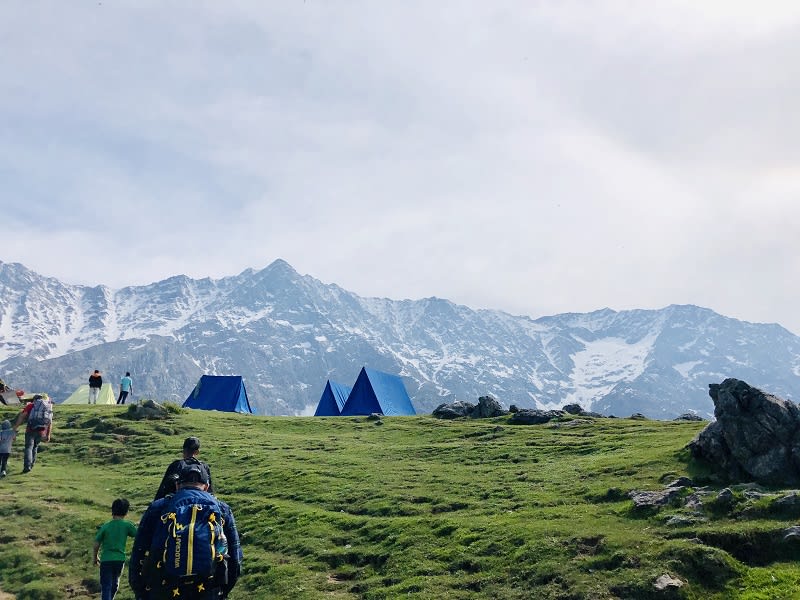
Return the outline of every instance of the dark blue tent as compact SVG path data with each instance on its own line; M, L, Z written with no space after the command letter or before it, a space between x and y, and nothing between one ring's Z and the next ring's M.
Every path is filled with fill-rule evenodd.
M197 409L244 413L253 413L249 403L244 384L241 376L220 376L202 375L192 392L183 404L183 407Z
M399 376L363 367L348 397L347 401L341 411L341 416L364 415L379 413L387 416L408 415L415 415L416 413L401 378Z
M315 412L313 416L339 416L342 409L352 389L351 387L347 386L328 380Z

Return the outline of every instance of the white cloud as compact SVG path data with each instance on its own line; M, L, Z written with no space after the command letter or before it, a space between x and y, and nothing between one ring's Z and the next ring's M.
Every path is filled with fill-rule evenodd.
M231 2L160 3L52 2L47 10L23 4L5 7L0 29L9 66L0 82L0 109L4 116L0 139L0 203L7 226L1 257L68 281L117 286L147 283L178 273L217 278L284 258L300 271L362 294L396 298L438 296L476 307L498 308L533 316L599 308L656 308L672 303L696 303L740 319L778 322L800 333L793 292L799 265L800 122L794 116L800 90L796 63L800 9L796 3L702 2L477 2L334 3L309 0L291 3ZM46 243L29 243L43 232Z

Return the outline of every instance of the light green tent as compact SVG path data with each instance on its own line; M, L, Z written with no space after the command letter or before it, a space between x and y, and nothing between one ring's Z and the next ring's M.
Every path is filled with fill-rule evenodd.
M62 404L88 404L89 398L89 388L88 384L82 384L74 391L72 395L62 402ZM97 399L97 404L112 405L116 405L116 398L112 384L108 383L104 383L101 388L100 392Z

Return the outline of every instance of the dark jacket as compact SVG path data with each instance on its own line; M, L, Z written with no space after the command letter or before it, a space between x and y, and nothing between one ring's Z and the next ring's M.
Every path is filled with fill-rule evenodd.
M208 492L214 494L213 483L211 476L210 466L206 463L194 457L186 458L173 461L168 467L163 475L162 480L154 498L154 501L175 493L175 486L178 474L185 464L198 464L205 469L208 476Z
M89 387L92 388L101 388L102 386L102 376L98 375L97 376L91 375L89 378Z
M173 499L177 501L182 499L193 498L199 501L214 496L207 492L194 488L185 488L177 491L173 496L162 498L151 503L140 520L130 557L129 582L137 600L153 600L159 596L147 590L147 583L143 571L145 559L158 528L163 526L161 516L167 512ZM235 585L240 574L243 557L239 536L231 509L228 504L216 498L219 504L224 522L223 530L227 539L228 548L227 569L227 583L220 590L225 597ZM220 597L216 590L209 590L209 593L200 595L196 598L211 598Z

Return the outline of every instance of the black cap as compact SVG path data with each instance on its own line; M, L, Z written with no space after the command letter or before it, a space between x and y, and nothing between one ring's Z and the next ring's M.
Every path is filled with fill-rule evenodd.
M196 437L187 437L183 444L183 449L185 452L189 452L193 453L199 451L200 447L200 440Z
M189 483L196 483L209 484L209 477L207 472L200 464L187 464L182 467L178 475L178 484Z

